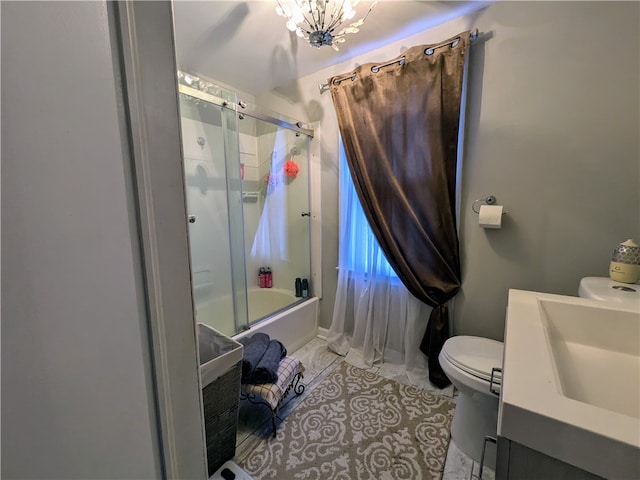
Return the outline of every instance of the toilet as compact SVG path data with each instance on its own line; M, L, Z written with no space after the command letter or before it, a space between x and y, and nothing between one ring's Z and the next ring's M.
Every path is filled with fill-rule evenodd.
M628 307L635 309L640 309L640 283L631 284L623 283L612 280L608 277L586 277L581 279L579 286L578 295L580 297L603 301L611 302L621 306Z
M503 356L503 342L472 336L454 336L446 341L439 356L439 362L444 372L459 393L451 429L451 437L456 446L463 452L477 462L481 461L483 445L487 435L496 438L499 396L490 392L490 384L492 368L502 368ZM607 277L586 277L581 279L577 296L601 301L612 302L618 305L640 310L640 284L628 284L614 281ZM495 445L488 441L483 465L495 469ZM493 389L498 391L502 374L494 374Z
M456 446L475 461L480 463L485 435L496 438L498 406L499 396L490 392L490 384L492 369L502 367L504 346L502 342L486 338L471 336L453 336L446 341L439 355L439 362L444 372L459 393L457 398L456 407L451 427L451 437ZM495 469L495 445L488 443L483 465ZM499 389L501 378L500 371L494 375L494 390Z

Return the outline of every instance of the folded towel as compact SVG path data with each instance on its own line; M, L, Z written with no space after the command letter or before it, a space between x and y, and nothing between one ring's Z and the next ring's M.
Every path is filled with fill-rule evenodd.
M244 347L242 365L242 381L246 383L266 351L269 345L270 339L268 335L263 333L256 333L250 337L246 337L240 340Z
M264 354L255 368L249 378L250 382L254 384L275 383L277 379L277 371L281 359L285 357L287 353L286 349L282 343L276 340L271 340Z

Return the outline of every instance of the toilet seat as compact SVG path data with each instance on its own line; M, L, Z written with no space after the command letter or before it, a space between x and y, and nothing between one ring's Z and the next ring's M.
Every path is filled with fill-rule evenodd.
M445 344L441 352L444 358L456 367L470 375L488 382L491 380L491 373L493 368L502 366L503 358L503 343L493 340L485 338L469 336L456 336L448 339ZM497 372L494 376L494 383L501 384L501 373Z

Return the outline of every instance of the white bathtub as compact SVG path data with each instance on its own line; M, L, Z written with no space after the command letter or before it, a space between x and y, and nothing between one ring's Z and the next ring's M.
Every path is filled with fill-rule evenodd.
M293 352L307 343L317 335L318 329L318 297L313 297L264 319L251 326L250 329L232 337L236 340L258 332L266 333L272 338L281 341L289 352ZM267 302L275 302L271 305L276 305L278 301L282 301L283 292L287 291L276 289L256 289L259 295L254 295L256 291L250 291L250 312L259 310L251 307L253 298L268 296L273 298L263 300ZM293 294L289 292L294 298Z
M286 307L298 302L301 299L295 296L294 292L285 289L269 288L252 288L247 291L248 297L248 312L249 324L256 322Z
M260 331L282 342L289 352L293 352L308 342L316 336L318 331L318 299L314 297L301 301L290 290L278 289L255 288L247 290L248 300L250 329L233 336L236 340ZM196 316L197 322L203 323L228 336L232 336L235 330L233 319L233 308L231 296L225 297L196 304ZM291 303L300 302L287 308ZM270 316L271 312L277 312Z

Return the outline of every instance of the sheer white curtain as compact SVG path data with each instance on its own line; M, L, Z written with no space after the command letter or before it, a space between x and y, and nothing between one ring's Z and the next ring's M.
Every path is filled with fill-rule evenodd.
M414 385L431 388L428 379L427 358L418 348L426 328L431 308L411 295L390 267L371 230L356 194L341 144L340 163L340 187L339 274L332 323L327 336L329 348L341 355L345 355L348 362L364 368L385 362L399 368Z
M276 133L271 157L270 168L266 181L266 190L265 201L250 253L252 257L265 264L269 264L275 259L288 260L288 253L286 205L287 199L286 184L284 172L284 165L288 151L286 131L280 128Z

